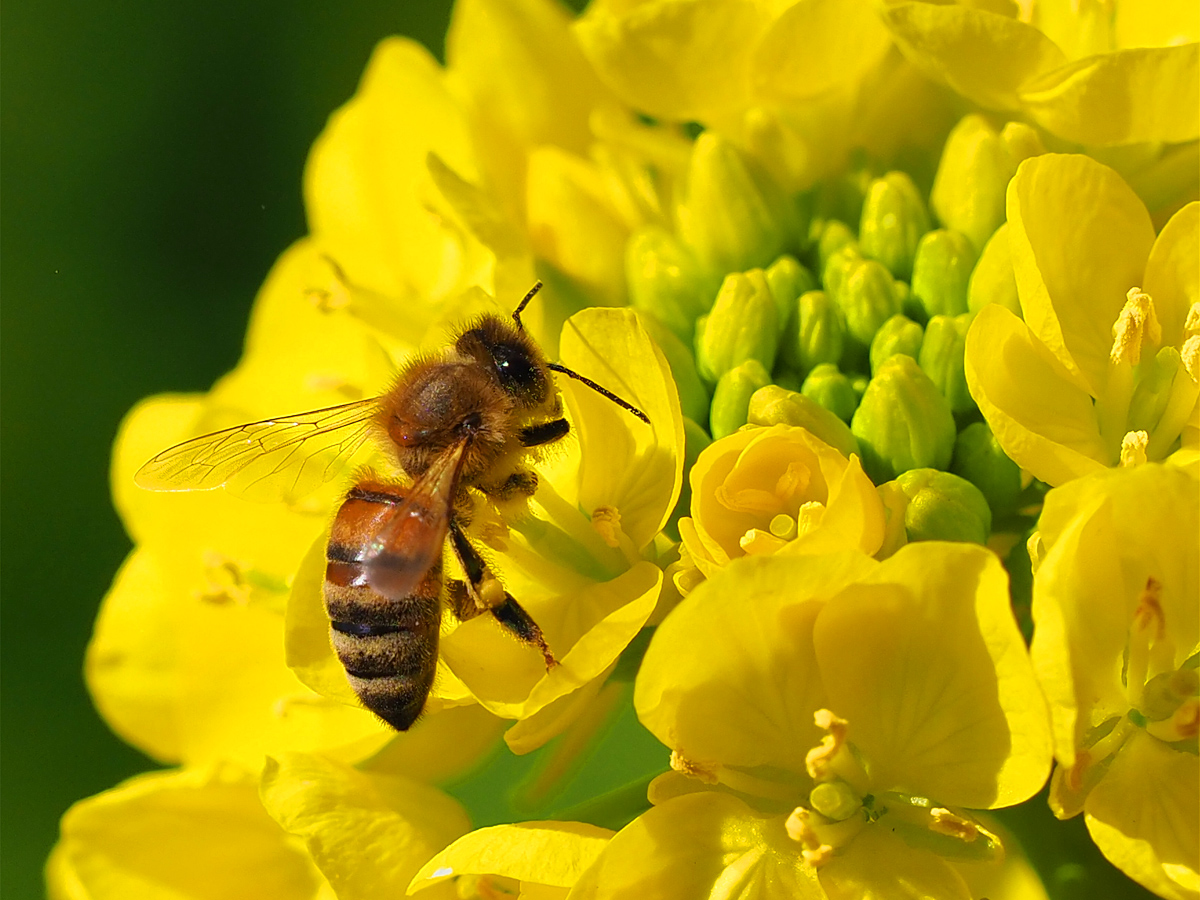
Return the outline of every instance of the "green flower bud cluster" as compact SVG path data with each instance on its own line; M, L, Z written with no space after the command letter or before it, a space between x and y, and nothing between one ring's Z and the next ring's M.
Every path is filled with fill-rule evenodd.
M926 469L945 475L911 490L912 477L897 489L906 495L908 536L953 535L965 540L985 540L992 516L1013 515L1021 492L1020 471L998 450L969 393L964 370L965 337L973 316L987 303L998 302L1020 314L1004 216L1006 185L1022 159L1044 151L1034 130L1016 122L998 128L982 116L969 115L952 130L933 179L858 163L853 169L801 193L784 190L745 148L711 131L696 138L675 212L676 230L661 222L634 230L625 249L630 302L643 314L675 373L685 416L716 440L744 427L782 423L804 426L846 454L859 453L865 471L878 485ZM945 528L932 508L947 505L951 496L974 524Z

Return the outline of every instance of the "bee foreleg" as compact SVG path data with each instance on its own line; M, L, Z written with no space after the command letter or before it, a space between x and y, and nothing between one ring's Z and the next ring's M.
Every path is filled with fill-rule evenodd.
M521 429L519 438L522 446L529 448L546 444L559 440L567 435L570 429L569 423L564 417L525 427Z
M471 618L486 610L490 611L500 625L524 643L537 647L541 651L548 670L558 664L547 644L540 628L532 618L503 587L466 536L458 522L452 522L449 529L452 544L462 569L468 578L467 582L457 582L458 588L453 583L449 592L451 605L461 622Z

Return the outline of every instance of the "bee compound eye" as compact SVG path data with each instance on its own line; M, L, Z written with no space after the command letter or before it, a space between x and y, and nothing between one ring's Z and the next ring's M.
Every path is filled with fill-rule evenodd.
M522 349L503 344L497 344L492 349L492 356L502 385L510 390L518 390L527 389L535 384L537 375L533 362Z

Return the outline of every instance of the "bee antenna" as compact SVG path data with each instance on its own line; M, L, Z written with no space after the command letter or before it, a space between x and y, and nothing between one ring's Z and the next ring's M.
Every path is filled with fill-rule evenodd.
M651 424L649 419L643 411L590 379L560 364L554 363L547 363L547 368L566 375L584 384L631 413L647 424Z
M543 288L543 283L539 279L527 293L512 314L512 317L518 329L523 331L523 325L520 319L520 314L539 291Z

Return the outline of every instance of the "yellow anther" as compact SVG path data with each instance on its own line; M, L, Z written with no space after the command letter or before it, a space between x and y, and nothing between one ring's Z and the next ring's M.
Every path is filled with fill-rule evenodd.
M833 853L833 847L822 842L813 826L813 813L805 807L796 807L785 821L785 829L790 839L801 845L803 858L815 868L819 868L829 861Z
M476 601L481 609L489 610L497 608L504 603L507 597L505 590L498 580L494 576L487 574L476 588Z
M840 718L828 709L820 709L813 714L816 726L828 732L819 745L806 753L806 768L810 776L816 780L823 780L833 775L832 760L844 745L848 728L848 721Z
M1200 334L1200 301L1194 301L1191 305L1187 314L1184 327L1186 333L1190 335Z
M774 553L786 545L786 541L766 531L756 528L752 528L739 538L739 545L747 555L765 555Z
M797 515L797 532L800 536L810 533L820 525L826 511L825 505L815 501L810 501L803 504L800 508Z
M1120 456L1120 465L1125 468L1143 464L1147 462L1147 448L1149 441L1149 434L1143 430L1127 432L1122 441Z
M1135 366L1140 360L1143 347L1157 347L1161 340L1161 328L1158 322L1151 297L1139 288L1134 287L1128 291L1126 301L1112 329L1113 342L1109 357L1113 363L1124 361Z
M672 750L670 761L670 767L675 771L708 784L719 784L719 779L717 774L718 764L712 763L702 763L689 759L676 750Z
M1029 537L1026 542L1027 551L1031 562L1031 570L1033 574L1037 573L1045 550L1043 542L1039 531L1034 531Z
M1139 632L1148 632L1151 640L1161 639L1165 631L1165 617L1161 604L1162 584L1150 575L1138 599L1138 604L1134 612L1134 628Z
M774 493L779 500L786 504L795 496L803 496L808 493L811 481L811 472L808 466L792 461L777 481Z
M967 843L974 842L980 835L980 829L971 821L945 808L935 808L930 811L931 820L930 830L937 833L952 837Z
M1200 335L1193 334L1185 340L1180 350L1180 355L1186 371L1194 382L1200 381Z
M620 512L615 508L607 506L602 506L593 511L591 518L592 526L608 546L615 549L621 546L620 538L622 534Z

